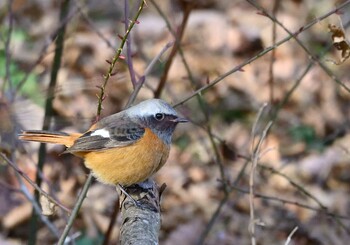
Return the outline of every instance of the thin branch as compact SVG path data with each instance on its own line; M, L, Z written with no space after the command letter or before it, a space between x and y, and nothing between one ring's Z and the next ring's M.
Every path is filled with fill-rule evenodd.
M130 94L129 99L125 107L126 108L130 107L135 100L139 92L146 80L146 78L152 70L157 60L161 59L160 58L164 53L166 51L173 45L173 42L168 42L163 48L160 52L150 63L145 70L144 75L143 74L137 82L136 80L136 86L133 91L131 95ZM119 212L119 200L115 201L114 209L109 225L109 227L104 237L103 245L104 244L108 244L111 231L112 228L116 220L116 217Z
M297 38L297 35L288 30L281 22L272 15L270 14L263 8L254 1L252 0L245 0L247 1L252 5L262 12L264 16L266 16L270 19L275 23L276 23L284 29L287 33L293 37L293 38L304 51L308 54L310 58L316 62L325 72L328 76L343 88L348 92L350 93L350 88L349 88L343 83L339 80L331 70L327 68L325 64L324 64L308 50L306 46ZM350 1L349 0L340 5L343 7L338 7L339 9L346 6L346 5L350 3ZM304 30L306 29L301 29Z
M137 84L129 98L129 99L125 107L126 108L130 107L135 100L140 90L144 84L148 75L149 75L153 68L156 63L160 58L173 44L173 42L168 42L158 54L150 63L145 70L144 74L142 75L136 83Z
M261 164L258 164L258 167L264 169L268 170L288 180L288 182L298 190L300 191L306 196L314 200L319 206L323 211L321 212L327 212L327 215L328 213L330 217L334 218L336 223L341 227L348 233L350 234L350 229L338 219L336 218L340 215L335 215L332 213L328 212L328 208L321 203L318 199L304 188L292 180L286 175L271 167L266 166ZM239 155L239 157L240 157L247 160L250 158L242 155ZM316 209L319 211L321 209ZM345 217L347 216L343 216L341 217Z
M226 178L225 176L224 169L219 151L214 140L214 136L212 132L211 127L209 123L209 117L207 108L205 108L205 104L203 99L201 95L198 95L197 97L201 110L204 115L206 119L207 125L208 126L204 128L208 135L215 154L217 160L216 161L218 164L221 177L224 182L225 182ZM152 0L152 2L156 8L158 12L162 17L166 23L167 27L169 30L173 35L175 39L175 43L179 52L183 62L185 66L185 68L192 86L193 87L195 87L195 80L192 73L187 61L185 58L184 54L179 41L177 40L175 31L174 31L169 22L166 16L156 3ZM192 5L189 4L189 5L185 11L189 15ZM181 28L185 27L183 24ZM227 191L225 187L225 192Z
M170 53L167 61L165 65L163 73L160 79L160 81L156 90L154 93L154 97L159 98L162 92L166 82L168 75L170 69L174 59L179 49L180 44L183 37L184 31L186 27L188 20L190 14L192 10L192 5L191 3L184 5L186 6L184 10L182 21L180 27L179 27L177 35L174 36L176 45L174 45ZM154 2L156 1L151 0L152 4L157 8L159 9L158 5Z
M276 57L275 52L276 54L276 49L273 49L271 53L269 67L269 80L268 80L270 96L270 104L273 105L274 103L274 65ZM272 32L272 44L275 44L276 42L277 33L276 30L276 23L273 23ZM275 0L274 2L273 9L273 13L275 16L279 8L281 2L280 0Z
M86 194L91 184L93 179L93 175L90 173L85 183L81 192L78 196L77 203L74 207L68 221L62 234L61 235L59 240L57 244L59 245L63 245L65 242L66 238L75 219L78 214L79 211L82 203L86 196Z
M137 85L136 77L134 69L132 57L131 40L132 40L131 33L130 33L128 38L126 41L126 63L127 63L130 76L134 90ZM129 26L129 0L124 0L124 18L125 30L126 32ZM140 0L142 1L144 0Z
M51 53L52 52L46 52L48 48L54 41L56 42L57 37L60 30L75 16L79 9L77 8L70 12L72 13L66 15L60 22L57 28L57 29L54 30L50 36L50 37L46 42L39 53L39 55L35 62L34 62L26 72L25 76L23 77L16 87L14 91L14 96L13 101L17 95L20 90L24 85L28 79L28 78L34 69L45 57ZM61 46L57 46L57 43L55 43L55 48L54 52L56 52L56 49L61 48ZM52 97L54 91L50 91L53 93L49 94L49 93L46 95Z
M297 183L288 176L283 173L278 171L271 167L263 165L260 165L258 166L264 170L267 170L274 174L278 175L284 178L294 187L303 194L311 199L319 205L322 209L327 209L325 210L329 209L324 205L313 195L303 187Z
M117 217L119 213L119 197L118 200L116 200L114 205L113 212L111 216L108 228L104 236L103 240L102 245L106 245L110 244L110 242L109 240L113 230L114 225L117 219Z
M291 232L288 236L286 241L285 244L285 245L289 245L289 244L291 241L291 239L294 234L298 229L298 226L296 226Z
M265 49L255 56L249 59L237 66L218 77L206 85L198 89L190 95L184 98L173 106L177 106L186 102L197 95L204 92L215 85L223 80L227 77L238 71L240 71L247 65L258 59L271 51L276 48L293 38L302 32L310 28L317 23L342 9L343 8L350 3L350 0L348 0L340 5L334 9L321 16L318 18L316 18L308 24L302 27L298 30L294 32L290 35L271 46Z
M27 182L37 190L44 196L50 200L51 202L65 210L69 212L69 210L55 200L38 186L25 174L9 159L1 152L0 153L0 157L10 166L14 169L19 183L20 185L20 190L17 191L19 191L24 194L24 195L32 204L33 208L36 213L40 218L40 219L57 238L59 237L59 232L58 230L51 222L46 216L42 215L40 206L38 203L29 192L27 188L23 183L22 179L20 177L24 178Z
M119 48L117 50L110 65L106 75L104 75L104 80L103 84L100 88L100 95L98 95L98 101L97 114L96 119L98 120L102 111L102 103L105 97L105 89L110 78L113 74L112 73L117 62L120 58L121 53L126 42L128 36L130 32L134 26L143 9L144 4L144 0L142 0L139 7L138 11L135 16L134 19L129 26L123 38ZM72 213L64 230L63 234L62 234L58 243L59 245L63 244L70 230L84 200L86 196L88 190L92 182L93 178L93 175L91 171L84 185L84 186L73 209Z
M306 76L311 69L314 63L315 62L311 61L310 62L308 65L299 77L295 82L292 87L288 90L283 98L283 99L276 107L274 112L271 117L271 121L275 122L279 113L279 112L283 106L287 103L294 92L300 84L305 76Z
M322 208L319 208L315 207L305 204L299 202L286 199L279 197L270 196L255 192L254 194L254 198L260 198L265 200L279 202L285 204L289 204L301 207L310 210L324 214L328 216L346 220L350 220L350 216L341 215L330 212ZM248 194L250 194L250 191L245 189L240 188L234 185L231 185L232 190L235 190L241 193Z
M115 55L114 55L113 59L110 63L110 65L106 75L104 75L104 80L103 85L99 87L100 89L100 94L98 97L97 120L99 118L102 110L102 102L105 98L105 89L108 82L110 78L113 74L114 66L115 68L116 63L120 58L121 53L126 42L129 34L132 29L137 21L143 9L145 2L145 0L141 0L141 2L137 12L134 18L131 22L127 30L122 39L120 46L117 50Z
M223 197L218 206L212 215L211 218L206 226L204 230L201 234L197 242L196 241L196 245L200 245L204 244L204 241L207 236L214 225L217 218L221 212L222 209L228 200L230 196L225 193L224 197Z
M251 235L251 244L254 245L256 244L255 233L255 226L256 222L254 204L254 183L255 171L258 164L260 157L261 152L260 154L261 147L266 138L267 134L272 124L271 120L266 126L262 133L256 147L254 141L257 127L258 123L261 118L263 112L267 105L268 104L264 104L260 109L256 118L256 120L254 124L253 125L251 134L252 140L252 144L251 142L252 147L251 164L251 166L249 178L249 196L250 214L250 218L249 231Z
M206 118L207 126L200 125L201 128L205 130L208 135L215 154L216 162L219 168L220 173L222 181L224 188L224 196L220 202L217 208L211 217L203 232L201 234L196 244L203 244L205 239L209 233L215 222L224 205L227 201L229 196L229 192L227 184L228 181L225 174L224 168L220 154L214 139L215 137L212 131L211 127L209 123L209 118L208 111L205 107L205 104L200 94L196 96L202 112ZM180 42L175 42L175 46L176 44L181 58L186 70L190 82L193 88L195 88L195 80L193 76L190 68L186 59L185 58L184 53L181 47ZM168 29L172 34L176 41L176 34L171 26L169 21L164 13L156 3L153 0L152 2L158 12L166 23Z
M174 41L171 41L167 43L157 55L153 59L147 67L144 72L144 76L148 76L152 70L154 66L156 63L160 58L168 49L174 45Z
M206 226L204 230L200 236L196 244L203 244L205 239L209 233L221 211L221 210L227 201L228 201L230 192L228 184L228 179L226 176L224 166L222 160L222 158L214 138L211 127L208 114L202 97L201 96L197 96L198 101L201 109L206 118L206 125L207 123L206 131L213 149L215 157L215 162L219 169L221 178L221 181L223 185L224 196L220 202L217 208L213 214L210 220Z
M96 33L99 38L100 38L106 43L107 47L113 50L115 50L115 48L114 46L103 34L94 24L92 20L90 18L85 12L82 7L82 6L79 5L79 1L76 1L74 2L80 15L84 18L83 19L89 26L92 30L92 31Z
M61 65L61 61L63 50L65 30L66 25L64 23L59 30L57 38L55 42L56 47L55 54L52 66L50 81L48 89L48 95L53 94L56 86L57 76ZM46 144L40 144L38 156L38 170L36 174L36 184L40 187L42 180L40 177L40 173L43 169L45 163L46 157ZM48 96L46 100L44 121L43 124L43 130L48 130L50 125L51 120L53 113L53 97ZM37 217L34 211L31 218L31 231L29 240L29 244L36 244L37 226ZM60 21L63 21L67 17L69 8L69 0L66 0L61 3L60 16ZM34 191L35 199L39 203L40 194L38 191Z
M23 178L36 190L43 196L59 207L63 210L70 214L71 210L66 207L62 204L53 198L46 192L43 190L33 181L21 170L13 163L2 153L0 151L0 157L10 166Z

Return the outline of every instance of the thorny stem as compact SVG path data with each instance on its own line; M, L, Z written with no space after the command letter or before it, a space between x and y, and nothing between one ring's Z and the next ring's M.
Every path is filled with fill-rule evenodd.
M104 99L105 95L105 88L108 82L110 77L113 75L112 72L114 68L116 63L119 59L124 46L126 42L128 36L130 32L134 26L143 9L144 4L144 0L142 0L136 15L134 19L130 24L125 34L122 39L122 41L111 63L106 75L104 75L104 82L100 89L100 94L98 97L97 120L98 120L102 111L102 103ZM70 230L84 200L86 196L88 190L93 180L93 175L91 171L88 177L78 198L77 202L74 207L71 215L68 221L64 231L60 238L58 244L61 245L63 244Z
M170 42L165 45L165 46L161 51L150 63L145 70L144 75L142 75L136 83L136 86L131 94L127 103L124 108L129 108L132 104L136 98L145 81L146 81L146 78L149 74L156 63L157 60L162 56L164 52L170 48L173 44L174 43ZM118 215L119 211L119 200L115 201L114 209L113 213L111 217L108 229L104 237L103 245L104 244L108 244L109 242L109 238L112 231L113 226L116 220L116 216Z
M132 29L137 21L143 9L145 2L146 1L142 0L138 9L137 13L135 17L131 22L122 39L120 46L117 50L115 55L114 55L113 59L110 64L109 68L106 75L103 76L104 80L103 84L100 88L100 95L98 95L98 96L97 120L99 118L102 110L102 103L105 98L105 89L108 82L111 76L113 76L113 70L115 66L117 61L120 59L121 53L126 42L129 34Z

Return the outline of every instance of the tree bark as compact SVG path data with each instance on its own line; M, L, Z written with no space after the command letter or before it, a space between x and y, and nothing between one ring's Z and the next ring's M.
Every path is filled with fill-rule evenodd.
M121 235L121 244L124 245L152 245L159 244L159 234L161 222L160 203L161 187L160 189L152 179L145 182L127 187L123 187L130 197L121 192L120 199L120 207L122 216ZM138 204L136 206L134 201ZM131 200L132 197L135 201Z

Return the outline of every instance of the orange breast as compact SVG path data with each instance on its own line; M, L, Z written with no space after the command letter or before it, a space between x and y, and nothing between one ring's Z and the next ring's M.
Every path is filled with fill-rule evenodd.
M119 184L127 186L144 181L152 175L162 167L168 158L170 147L157 137L150 129L146 129L144 137L132 145L124 147L114 148L102 151L90 152L85 154L85 165L92 170L96 178L100 181L109 184Z

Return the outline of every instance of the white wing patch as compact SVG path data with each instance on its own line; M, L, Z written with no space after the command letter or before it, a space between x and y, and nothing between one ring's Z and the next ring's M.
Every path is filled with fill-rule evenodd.
M99 129L97 130L92 133L91 132L91 136L101 136L105 138L109 138L110 136L110 134L108 130L104 129Z

